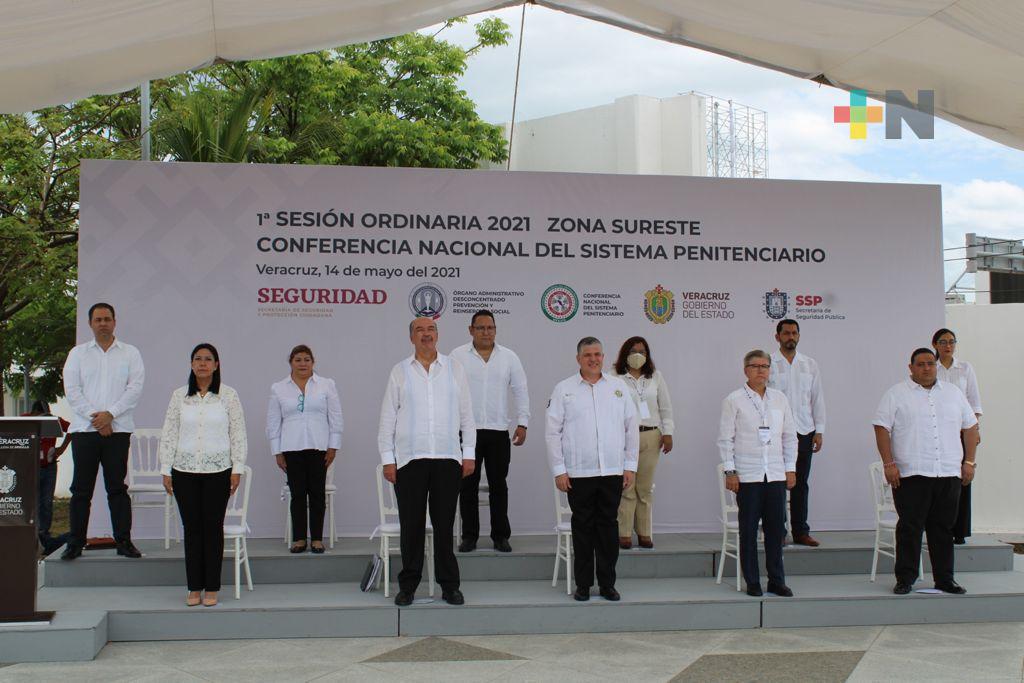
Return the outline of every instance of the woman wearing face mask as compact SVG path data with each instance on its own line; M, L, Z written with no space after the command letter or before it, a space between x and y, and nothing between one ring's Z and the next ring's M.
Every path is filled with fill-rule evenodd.
M647 341L636 335L626 340L620 350L614 366L615 373L625 382L637 407L640 420L640 448L638 468L634 485L623 491L618 514L619 540L621 549L632 548L632 533L636 531L640 548L653 548L651 514L654 475L661 451L667 454L672 450L674 424L669 390L662 374L656 370Z
M188 591L186 606L215 606L218 600L223 556L224 521L228 500L237 488L244 469L247 451L246 434L242 408L236 391L220 382L219 356L214 346L204 343L196 346L191 353L191 371L187 386L176 389L172 394L162 431L159 453L164 489L177 500L184 529L184 550Z
M324 554L323 527L326 505L326 474L341 444L343 424L339 394L334 380L313 373L314 359L311 349L305 345L297 345L289 353L290 376L272 385L267 418L267 438L278 465L285 472L291 495L292 553L303 553L307 548L307 503L310 546L314 554Z
M976 375L971 363L953 358L957 342L955 334L950 329L942 328L933 335L932 344L938 356L937 373L938 380L959 386L979 421L982 415L982 410ZM953 527L954 544L966 544L966 537L971 536L971 485L968 484L961 489L956 520ZM980 425L977 438L980 445Z

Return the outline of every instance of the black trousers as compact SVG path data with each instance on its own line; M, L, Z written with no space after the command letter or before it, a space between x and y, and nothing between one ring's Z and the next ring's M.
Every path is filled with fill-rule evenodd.
M92 498L99 469L102 464L103 476L114 539L119 542L130 540L131 536L132 516L131 501L127 491L127 472L130 441L130 434L121 432L104 437L96 432L77 432L72 434L74 472L71 487L69 546L85 546Z
M462 471L461 463L449 458L441 459L415 459L398 469L395 487L401 529L400 544L403 567L398 576L400 590L414 592L422 579L426 516L428 508L433 529L435 575L445 593L460 587L459 569L453 546L453 529Z
M784 515L785 511L786 489L785 481L741 483L737 494L740 558L740 564L744 580L749 585L760 585L759 563L757 545L759 521L763 529L767 572L769 581L776 584L785 584L783 557L783 543L785 535Z
M227 505L230 495L230 469L215 473L187 473L172 469L172 486L184 528L184 550L188 591L220 591L224 540L224 522Z
M512 535L508 515L508 495L507 476L509 471L511 450L509 433L505 431L491 430L477 430L476 455L476 468L471 476L462 479L460 497L460 510L462 522L462 539L476 541L479 536L480 523L479 516L479 486L482 468L486 468L487 481L489 489L489 502L491 521L491 538L496 541L507 539Z
M304 541L307 536L307 498L308 500L308 518L309 536L312 541L323 541L323 526L326 507L326 470L325 451L311 450L283 452L286 463L287 482L291 493L290 509L292 521L292 541Z
M895 577L897 581L912 584L918 577L922 538L922 531L926 534L934 581L938 584L954 580L954 561L953 526L957 513L958 502L962 487L960 477L935 477L911 476L900 479L900 487L893 489L894 502L897 512Z
M790 492L790 524L792 533L794 537L809 535L810 528L807 522L809 493L809 477L813 454L813 440L816 433L812 431L808 434L798 434L798 443L796 467L796 482L794 487Z
M617 515L623 487L623 475L571 478L567 498L572 511L571 524L574 553L574 578L578 588L590 588L593 584L595 573L595 556L598 586L604 588L614 588L616 579L616 565L619 553Z

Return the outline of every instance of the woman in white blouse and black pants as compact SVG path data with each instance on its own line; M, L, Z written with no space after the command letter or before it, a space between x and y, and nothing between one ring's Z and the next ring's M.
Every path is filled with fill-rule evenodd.
M667 384L662 374L655 368L649 345L643 337L635 336L626 340L620 349L614 368L615 372L627 385L638 412L640 436L639 462L634 485L623 491L618 512L618 532L620 549L632 548L632 535L635 528L640 548L653 548L651 513L654 486L653 479L661 452L667 454L672 450L674 426L673 411Z
M162 431L159 454L165 490L176 498L184 528L184 548L188 589L186 604L191 607L200 604L200 593L206 591L201 602L206 606L216 605L220 584L223 556L223 526L228 500L239 485L247 454L246 434L242 408L236 391L220 382L219 354L214 346L204 343L193 348L188 386L176 389L172 394Z
M340 448L343 426L340 398L334 380L313 373L314 359L311 349L305 345L298 345L289 353L290 376L272 385L267 418L267 437L278 465L286 474L291 494L292 544L291 552L300 553L306 551L308 499L308 527L312 553L324 553L323 528L326 504L326 473Z
M955 333L943 327L933 334L932 345L938 355L937 380L956 385L964 394L976 417L980 421L982 409L976 374L970 363L954 357L957 341ZM967 483L961 489L956 520L953 527L954 544L966 544L966 538L971 536L971 484ZM978 444L980 445L980 427L975 432Z

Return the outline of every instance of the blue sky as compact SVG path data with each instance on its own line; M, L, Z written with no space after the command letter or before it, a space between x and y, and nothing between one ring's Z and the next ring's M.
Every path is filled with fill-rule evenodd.
M606 103L630 94L666 97L695 90L767 111L770 178L929 183L942 185L945 247L962 247L966 231L1003 239L1024 237L1024 151L1010 148L940 120L936 121L935 140L919 140L905 127L903 140L886 140L882 125L870 126L867 140L849 140L848 127L832 123L832 106L849 104L849 93L695 49L662 42L630 32L541 7L528 6L516 119L523 120ZM521 9L517 7L474 17L499 16L509 24L515 36L508 46L479 53L471 62L462 84L486 120L499 123L510 119ZM442 34L447 40L468 45L473 35L470 26L458 26ZM946 268L947 285L960 273L962 262L950 262ZM946 251L947 257L960 256L962 252Z

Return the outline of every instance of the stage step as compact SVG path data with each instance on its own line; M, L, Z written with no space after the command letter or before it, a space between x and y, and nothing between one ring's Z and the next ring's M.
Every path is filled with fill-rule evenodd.
M141 561L118 557L113 550L89 551L73 562L61 562L57 553L45 561L45 585L53 587L97 586L180 586L185 580L181 545L173 543L165 552L162 542L149 540L136 543L145 554ZM291 555L280 539L251 539L249 549L254 579L262 584L354 582L360 580L370 555L378 550L378 544L364 539L340 539L335 548L322 555ZM663 534L656 537L657 549L621 551L617 569L620 578L694 578L715 576L720 548L719 534ZM466 581L550 580L554 563L554 536L524 536L512 538L514 552L506 554L493 551L489 539L483 539L477 551L458 554L461 577ZM823 544L820 548L792 546L785 549L785 568L789 576L859 573L871 570L873 532L824 532L818 535ZM1007 571L1013 567L1013 549L994 535L978 535L956 550L956 572ZM892 575L892 559L880 557L879 573L884 576ZM735 560L726 561L725 576L735 576ZM224 563L224 581L234 576L229 560ZM391 562L395 576L402 565L397 555Z
M57 661L91 661L108 641L108 616L105 609L90 609L58 611L51 622L10 624L0 624L0 663L52 662Z
M588 603L577 603L566 593L564 580L555 588L547 581L512 581L462 582L467 605L453 608L441 601L439 587L434 601L427 601L427 585L421 585L416 605L399 609L379 591L363 594L354 583L257 585L252 593L243 589L241 600L235 600L226 586L219 606L213 609L184 607L184 589L167 587L45 588L40 592L40 608L60 610L62 615L107 610L107 634L111 641L192 639L561 633L753 628L773 626L799 627L918 623L939 623L1019 620L1024 607L1024 572L978 572L959 578L968 591L967 596L913 594L895 597L890 578L871 583L866 575L806 576L789 579L795 598L752 598L710 578L629 579L616 582L623 601L613 604L594 595ZM930 588L930 580L918 586Z

